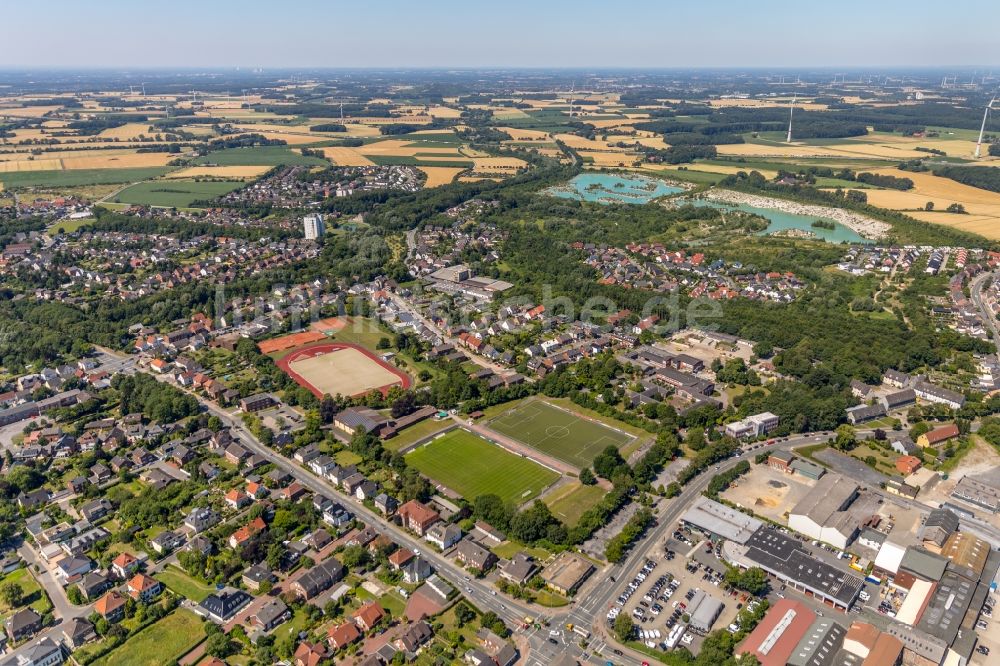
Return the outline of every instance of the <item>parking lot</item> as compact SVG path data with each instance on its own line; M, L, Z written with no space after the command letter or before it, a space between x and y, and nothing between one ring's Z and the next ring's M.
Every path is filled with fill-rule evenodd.
M689 603L699 589L724 603L723 611L711 628L715 629L731 626L741 607L751 599L748 595L734 591L726 592L723 581L724 567L707 548L711 543L681 528L656 549L639 570L627 573L615 582L620 594L606 617L610 627L619 613L627 613L635 624L641 641L649 647L667 650L683 645L696 652L703 637L684 622Z
M985 666L994 663L1000 651L1000 608L996 608L998 599L996 592L991 592L986 599L980 616L977 621L977 633L979 640L977 651L973 652L970 662L972 664Z

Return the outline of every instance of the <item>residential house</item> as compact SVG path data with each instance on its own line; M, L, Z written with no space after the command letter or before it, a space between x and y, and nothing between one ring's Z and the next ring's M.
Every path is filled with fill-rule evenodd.
M327 660L328 656L326 646L321 643L312 643L308 641L302 641L298 646L293 656L293 660L294 666L318 666Z
M82 505L79 509L81 515L90 522L94 522L109 514L114 508L110 501L104 498L93 500Z
M140 600L147 603L150 601L162 591L162 587L159 581L149 576L142 574L137 574L127 582L127 593L134 599L138 601Z
M158 554L163 555L170 552L185 544L184 536L171 530L166 530L150 539L150 543L153 548Z
M291 613L285 603L279 598L271 598L255 612L249 618L252 625L256 626L265 632L269 632L284 622L291 617Z
M113 586L112 580L107 574L96 571L92 571L85 574L77 584L78 588L84 597L88 602L97 598Z
M81 618L72 618L66 622L63 628L62 634L67 644L73 648L77 648L92 640L96 640L97 636L94 626L88 620Z
M341 580L345 574L345 568L336 558L330 558L314 566L301 575L291 584L290 589L302 599L309 600L328 589L335 583Z
M377 601L371 601L366 603L352 613L351 617L358 626L364 632L368 632L375 628L382 619L386 617L385 611Z
M411 560L415 557L414 553L408 549L404 548L399 548L388 556L388 563L393 570L400 570Z
M439 513L429 508L417 500L411 500L400 506L398 512L403 526L423 537L429 528L440 519Z
M425 540L435 545L441 550L445 550L462 540L463 532L457 525L450 523L438 522L430 527L424 536Z
M408 560L406 564L402 566L404 581L409 584L418 584L430 577L433 573L433 569L429 562L419 556L415 556Z
M385 516L390 516L394 514L398 507L398 502L395 498L390 496L383 492L377 495L374 499L374 506Z
M184 521L184 525L195 534L200 533L214 526L219 523L220 517L218 513L209 507L196 507L190 511Z
M29 638L41 630L42 626L42 617L32 608L28 607L15 612L6 619L5 624L7 634L12 642L17 642Z
M252 503L251 498L246 493L239 489L234 488L228 491L225 496L225 501L228 506L233 509L236 510L242 509Z
M454 552L454 557L463 563L466 567L470 567L479 571L487 571L496 563L497 559L493 553L476 542L470 539L465 539L459 543Z
M244 571L241 578L243 585L254 593L258 593L264 583L274 583L277 579L270 569L263 563L251 565Z
M95 603L94 610L111 624L120 621L124 616L124 611L126 603L126 599L116 591L114 590L108 592Z
M230 537L229 542L230 547L234 549L247 545L256 539L266 531L267 527L262 518L258 517L248 523L235 531Z
M528 554L519 551L510 559L500 564L499 569L500 576L509 582L516 585L523 585L530 579L533 573L537 570L537 566L533 558Z
M410 624L394 642L395 647L401 651L411 654L415 653L423 645L433 637L433 632L429 624L421 619L416 622Z
M330 627L327 634L327 643L335 650L339 650L344 648L360 639L362 634L354 622L347 622Z
M14 658L7 662L7 666L56 666L65 662L62 646L47 636L33 645L29 646Z
M111 567L112 573L118 578L122 580L128 579L138 568L140 564L139 560L127 552L121 552L112 560Z
M208 595L196 608L196 612L220 624L227 622L252 601L252 597L242 590L230 589Z

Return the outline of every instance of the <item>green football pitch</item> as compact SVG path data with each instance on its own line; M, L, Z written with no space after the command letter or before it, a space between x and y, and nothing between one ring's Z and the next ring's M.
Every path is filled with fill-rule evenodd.
M406 461L425 476L471 500L480 495L495 494L505 502L521 504L534 498L559 478L559 474L527 458L521 457L466 430L455 429L406 454Z
M562 461L581 468L589 466L600 452L610 445L619 448L633 440L632 436L574 413L537 400L521 404L489 421L488 427Z

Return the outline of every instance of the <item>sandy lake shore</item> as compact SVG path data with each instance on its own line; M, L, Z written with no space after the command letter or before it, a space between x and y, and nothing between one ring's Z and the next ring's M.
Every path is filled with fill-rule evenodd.
M781 199L756 195L726 189L713 189L704 194L705 198L729 204L742 204L754 207L778 210L786 213L830 219L849 228L865 238L876 239L884 237L892 227L887 223L844 209L807 204Z

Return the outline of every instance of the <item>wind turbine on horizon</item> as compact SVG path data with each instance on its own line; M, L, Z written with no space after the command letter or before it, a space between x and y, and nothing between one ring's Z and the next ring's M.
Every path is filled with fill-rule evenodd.
M795 94L791 103L790 108L788 130L787 132L786 143L791 143L792 139L792 123L794 108L795 103L797 98L797 94Z
M981 128L975 150L975 158L978 159L981 157L981 147L984 135L985 127L992 106L996 99L995 95L989 103L984 111L983 122L982 120Z

